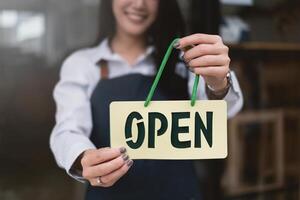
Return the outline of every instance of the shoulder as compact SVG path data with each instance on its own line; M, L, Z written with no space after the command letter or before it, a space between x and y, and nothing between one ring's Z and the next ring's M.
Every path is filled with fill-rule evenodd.
M82 74L82 75L94 69L95 68L95 64L93 61L93 56L94 56L96 52L96 48L85 48L76 51L69 55L63 62L61 69L61 74Z
M77 63L77 62L82 63L88 64L88 63L92 64L93 62L93 57L96 52L96 48L95 47L93 48L86 48L78 50L69 55L64 61L63 64L73 64L73 65Z

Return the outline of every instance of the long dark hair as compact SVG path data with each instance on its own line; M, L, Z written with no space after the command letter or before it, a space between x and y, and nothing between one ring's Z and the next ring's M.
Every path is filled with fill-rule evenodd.
M158 14L155 21L149 29L147 33L147 37L152 39L147 42L155 47L155 51L153 55L154 61L158 68L169 44L174 38L183 36L185 32L185 25L184 20L179 7L177 0L159 0ZM102 0L100 7L100 13L99 36L97 42L101 42L105 38L111 39L115 33L116 23L112 8L112 0ZM178 52L175 51L171 57L165 70L163 82L166 83L172 80L172 76L174 76L175 64L178 60Z

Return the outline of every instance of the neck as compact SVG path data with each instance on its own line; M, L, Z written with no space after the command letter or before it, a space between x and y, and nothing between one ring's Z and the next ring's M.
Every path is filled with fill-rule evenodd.
M138 36L126 34L122 34L118 31L115 36L113 38L111 42L111 47L113 51L121 56L131 65L135 62L135 61L141 54L145 52L146 46L146 41L144 36Z

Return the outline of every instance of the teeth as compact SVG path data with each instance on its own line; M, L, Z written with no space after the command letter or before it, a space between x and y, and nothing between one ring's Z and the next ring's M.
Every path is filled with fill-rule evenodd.
M138 20L142 20L143 18L143 17L138 15L130 14L129 16L134 19Z
M135 21L141 21L145 19L146 17L143 15L136 14L132 13L127 13L127 16L131 19Z

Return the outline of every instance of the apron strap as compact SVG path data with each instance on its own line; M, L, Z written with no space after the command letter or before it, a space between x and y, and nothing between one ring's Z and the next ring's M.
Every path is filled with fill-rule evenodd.
M100 74L101 80L108 79L109 74L108 63L106 60L102 59L96 64L100 67Z

